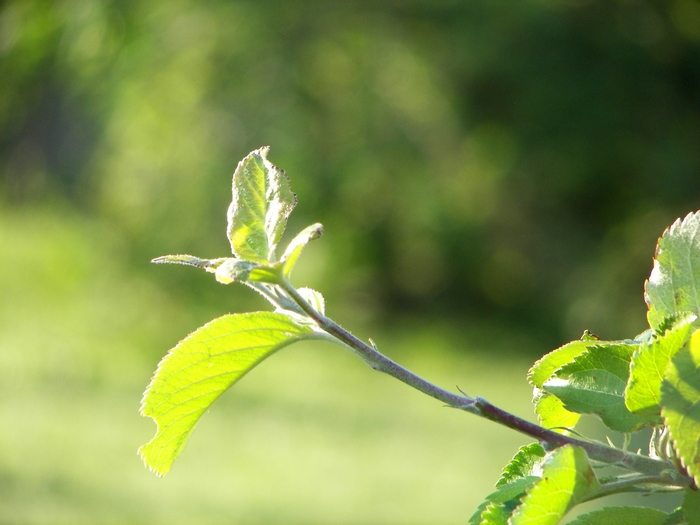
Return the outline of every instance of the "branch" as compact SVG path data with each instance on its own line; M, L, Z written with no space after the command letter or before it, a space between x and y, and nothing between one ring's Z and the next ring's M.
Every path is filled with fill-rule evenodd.
M561 434L545 428L502 410L480 397L473 398L455 394L433 384L418 376L382 354L310 306L287 279L282 278L278 284L319 327L361 358L374 369L387 374L428 395L445 403L449 406L486 418L534 438L550 450L569 444L583 448L591 459L633 470L657 479L663 479L669 484L680 486L690 486L692 479L677 471L671 462L632 453L596 442L586 441Z

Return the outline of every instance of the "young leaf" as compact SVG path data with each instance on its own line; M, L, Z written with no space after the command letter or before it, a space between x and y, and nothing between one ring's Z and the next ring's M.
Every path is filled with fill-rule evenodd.
M684 318L678 322L670 329L647 344L641 344L633 354L630 366L630 377L625 392L625 404L630 411L638 415L650 415L654 416L660 414L661 385L666 368L671 359L681 348L687 340L696 317L692 315Z
M320 223L316 223L302 230L290 243L287 247L281 259L283 265L282 267L284 276L288 278L297 260L304 248L310 241L318 238L322 235L323 229L322 225Z
M229 284L235 281L243 281L247 280L252 269L257 268L254 263L234 258L203 259L189 255L168 255L153 259L151 262L158 264L168 263L173 264L181 264L201 268L210 273L215 273L216 280L223 284Z
M571 342L547 354L535 363L528 373L528 380L534 387L533 402L535 406L535 411L542 426L566 433L566 429L573 429L580 418L580 415L565 409L561 400L554 396L542 390L543 383L552 376L556 370L587 350L591 346L599 342L595 339L591 339L586 331L582 340Z
M157 264L179 264L197 267L212 272L221 264L226 260L224 259L213 259L215 260L202 259L194 256L183 254L178 255L168 255L155 258L150 262Z
M545 456L545 452L542 446L538 443L531 443L520 448L513 458L504 469L500 478L496 485L498 487L509 483L517 479L530 475L534 466Z
M685 490L682 508L684 516L688 525L700 525L700 492L696 489L686 488Z
M468 522L469 525L479 525L483 523L482 518L485 511L491 506L498 506L504 509L510 509L510 514L519 503L520 499L524 496L526 492L539 478L532 476L528 476L520 478L501 486L494 492L488 495L485 500L471 517Z
M199 418L219 396L263 360L278 350L296 341L317 337L312 328L296 323L286 315L264 312L243 314L231 314L216 319L198 329L178 344L162 359L142 401L141 414L154 419L158 427L155 437L148 443L140 448L139 453L148 467L161 476L168 472L174 459L179 455Z
M669 430L673 447L683 466L694 479L697 485L700 481L700 330L696 330L691 337L690 343L676 353L666 369L664 380L661 387L661 413Z
M479 525L508 525L508 518L512 515L512 510L509 511L505 504L502 504L490 502L483 511L480 516Z
M275 262L275 249L284 231L288 217L296 203L296 196L291 191L289 181L285 173L267 160L268 146L252 152L239 163L233 175L232 201L228 210L228 225L227 232L231 245L233 254L238 258L258 263Z
M544 463L542 476L522 499L520 504L513 514L510 521L510 525L556 525L565 513L591 493L599 488L599 484L587 458L585 451L581 448L570 445L566 445L553 451Z
M640 507L607 507L580 516L566 525L664 525L665 521L669 515L657 509Z
M661 424L660 418L652 416L643 417L632 414L626 407L624 401L624 392L629 376L629 362L637 345L622 343L600 343L574 359L574 361L562 367L549 379L543 385L544 390L556 396L562 400L566 409L580 413L597 414L610 429L622 432L630 432L647 425Z
M679 315L690 312L700 316L700 212L688 214L682 221L678 219L665 231L658 242L652 271L645 285L645 300L648 305L648 319L650 326L656 329L660 327L666 318L673 315Z

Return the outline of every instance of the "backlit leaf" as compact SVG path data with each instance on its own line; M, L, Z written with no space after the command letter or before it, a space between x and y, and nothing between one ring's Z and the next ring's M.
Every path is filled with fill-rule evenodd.
M150 442L140 448L139 452L147 466L160 475L167 473L173 461L183 449L197 421L219 396L263 360L281 348L299 340L317 337L312 328L296 323L286 315L266 312L227 315L214 320L195 331L173 348L161 361L142 401L141 414L153 418L158 426L156 435Z
M538 479L536 476L527 476L515 480L509 483L499 486L497 490L487 496L485 501L479 506L477 510L471 517L468 522L469 525L480 525L482 522L482 517L485 511L490 507L503 507L503 509L510 509L510 513L519 503L520 499L524 496L526 492Z
M661 419L653 416L644 417L633 414L625 407L624 394L629 375L629 362L637 345L622 343L604 343L600 343L590 348L584 353L575 358L572 362L562 367L549 379L543 385L544 390L560 398L566 409L576 412L598 415L609 428L622 432L630 432L647 425L661 424Z
M657 245L652 272L645 285L645 299L648 305L648 320L651 327L659 328L667 317L688 312L700 315L700 212L688 214L682 221L678 219L664 232Z
M574 428L582 415L567 410L561 400L555 396L542 390L536 389L533 397L533 401L535 408L535 412L541 425L546 428L551 429L560 433L567 434L569 430Z
M690 343L677 352L667 367L664 380L661 387L661 397L662 415L669 430L673 447L682 464L695 480L696 484L700 481L700 330L696 330L691 337Z
M689 336L696 317L692 315L686 317L677 323L672 328L646 344L641 344L632 357L630 368L630 377L625 392L625 404L630 411L639 415L656 415L660 414L661 385L664 373L670 360L685 343Z
M520 448L513 458L504 469L500 478L495 487L499 487L520 478L530 475L534 466L545 456L545 452L542 446L538 443L531 443Z
M283 274L288 278L296 262L304 248L310 241L318 238L322 235L323 229L322 225L320 223L316 223L302 230L290 243L287 247L281 259L282 263Z
M580 415L565 409L563 403L556 397L542 390L543 383L551 377L557 369L570 362L576 357L587 350L591 346L599 342L584 332L584 339L577 341L573 341L548 353L535 363L528 372L528 380L534 387L533 402L540 424L546 428L550 428L562 433L567 433L566 429L573 429L580 418Z
M267 160L268 146L252 152L241 161L234 172L232 190L232 201L228 210L228 225L227 232L233 254L242 259L258 263L275 262L275 249L285 229L288 217L296 203L296 198L290 187L289 181L285 173Z
M599 489L599 484L589 463L585 452L582 448L566 445L550 453L543 466L542 476L528 491L513 514L510 521L510 525L556 525L565 514L569 510L593 491Z

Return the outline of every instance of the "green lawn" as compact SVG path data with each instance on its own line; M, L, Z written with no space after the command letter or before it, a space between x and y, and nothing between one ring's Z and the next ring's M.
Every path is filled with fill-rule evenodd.
M446 407L389 378L373 372L351 354L325 343L301 344L283 350L235 386L204 416L186 449L164 480L148 472L135 451L153 436L156 425L138 414L139 399L161 354L202 321L152 281L127 272L119 262L120 244L101 227L53 209L33 212L4 210L0 217L0 523L401 523L464 523L496 481L504 463L527 438ZM379 348L422 375L449 388L458 386L472 395L481 395L523 416L532 418L525 373L529 363L507 352L517 344L532 344L514 334L500 334L489 351L474 328L423 327L407 322L408 329L372 334Z

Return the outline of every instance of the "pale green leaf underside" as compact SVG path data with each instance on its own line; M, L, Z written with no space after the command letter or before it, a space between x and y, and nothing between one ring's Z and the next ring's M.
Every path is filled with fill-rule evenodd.
M582 515L566 525L663 525L669 514L656 509L641 507L608 507Z
M533 443L522 446L503 470L501 477L496 484L496 488L520 478L530 475L533 467L537 463L545 456L545 452L542 446L538 443Z
M296 203L296 198L290 187L289 181L285 173L267 160L268 146L252 152L239 163L234 173L232 188L232 201L228 210L228 225L227 232L233 254L242 259L258 263L275 262L275 249L284 231L288 217Z
M669 364L661 389L661 398L662 414L669 429L674 449L690 475L694 478L696 483L700 482L700 329L691 336L690 344L679 350Z
M609 428L622 432L630 432L647 425L659 424L661 419L652 416L642 417L631 413L625 405L624 394L629 374L629 362L636 345L618 343L600 345L600 343L558 370L543 386L545 390L562 400L565 408L574 412L598 415Z
M630 367L630 377L625 392L625 404L630 411L639 415L656 415L660 414L661 385L664 373L670 360L688 339L695 316L690 316L678 323L672 328L648 344L642 344L633 354Z
M580 502L591 492L600 486L591 468L584 450L578 447L567 445L553 451L544 464L542 476L527 493L511 517L510 525L554 525L575 505Z
M664 233L658 243L652 271L645 285L645 299L648 305L648 320L651 327L658 328L668 316L690 312L700 316L700 212L688 214L682 221L678 218Z
M223 392L268 356L285 346L297 341L314 337L315 333L310 327L297 324L286 315L267 312L257 312L244 314L231 314L216 319L196 330L172 349L161 361L142 401L141 414L153 418L158 426L156 435L150 442L140 448L139 453L148 467L161 476L168 472L174 459L179 455L199 418Z

